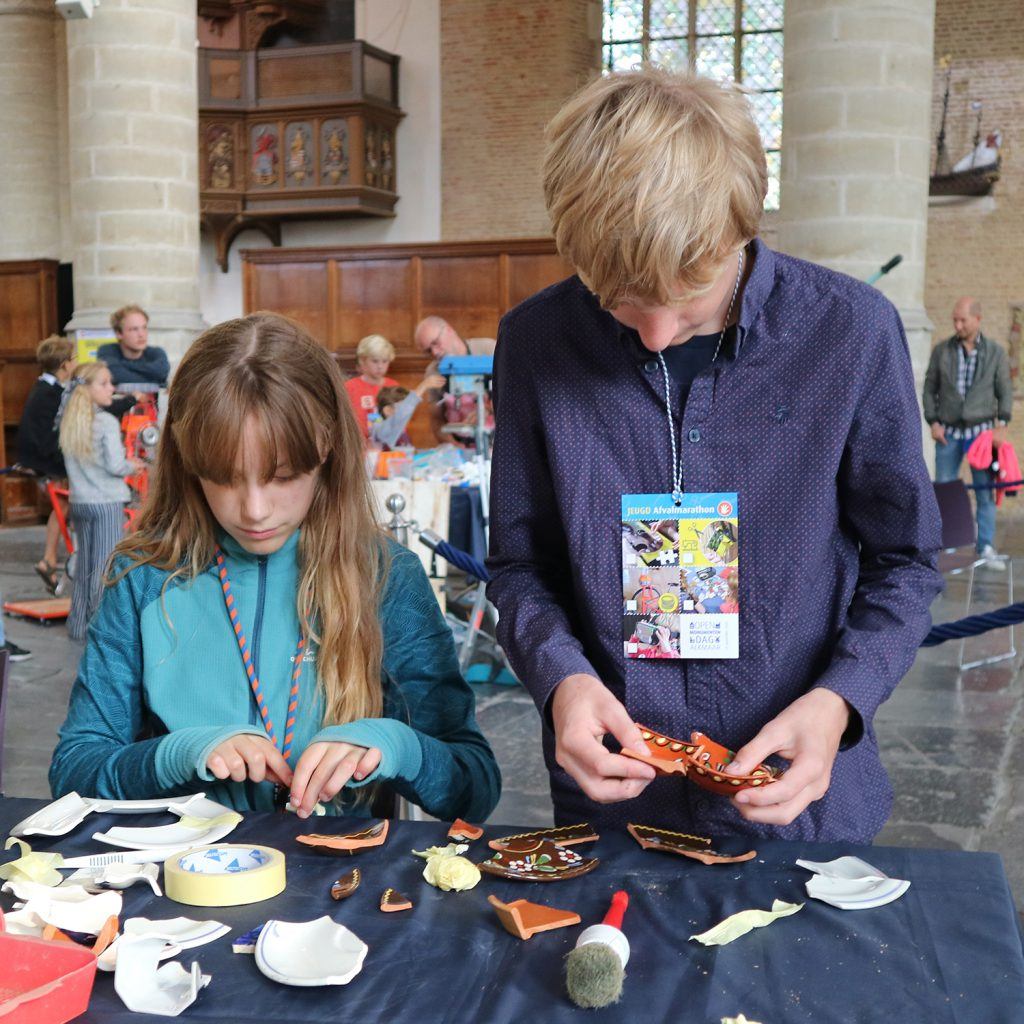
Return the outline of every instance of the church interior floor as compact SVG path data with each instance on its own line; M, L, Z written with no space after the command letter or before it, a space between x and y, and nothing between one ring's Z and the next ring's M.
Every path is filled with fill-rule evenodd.
M1002 855L1018 906L1024 906L1024 698L1021 656L961 674L957 670L958 643L951 642L920 651L911 670L877 715L875 724L882 754L896 793L893 815L877 841L887 845L994 851ZM48 626L5 617L8 638L33 652L32 659L12 666L3 752L3 789L7 796L48 797L47 766L65 710L81 648L68 639L63 624ZM503 824L540 825L551 822L551 806L540 749L540 721L531 698L518 686L475 685L478 721L495 749L504 778L503 796L490 821ZM0 529L0 591L5 599L46 597L32 566L42 549L42 527ZM984 568L977 572L973 613L1006 605L1006 573ZM932 608L935 623L963 617L966 581L951 582ZM1006 650L1008 639L1005 628L968 642L967 660ZM1024 553L1024 521L1000 520L999 549ZM1015 567L1024 571L1024 557L1016 558Z

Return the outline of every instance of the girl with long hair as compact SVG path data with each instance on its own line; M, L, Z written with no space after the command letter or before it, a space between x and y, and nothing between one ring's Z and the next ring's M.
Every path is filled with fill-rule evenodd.
M134 533L118 546L100 610L92 627L49 774L53 792L112 798L142 798L202 789L238 809L269 810L287 797L303 818L321 801L334 813L366 814L378 782L438 817L484 820L497 802L501 782L493 753L475 723L473 694L460 674L453 640L417 556L384 537L375 520L363 459L363 444L336 361L297 324L274 314L258 313L215 326L198 338L180 363L170 389L167 415L148 498Z
M76 555L70 615L67 621L68 635L75 640L84 640L88 624L100 604L106 565L124 530L124 510L131 496L125 479L140 467L126 456L118 420L107 412L113 400L114 388L110 372L105 363L98 361L80 364L60 420L59 439L69 482L69 513L75 531Z

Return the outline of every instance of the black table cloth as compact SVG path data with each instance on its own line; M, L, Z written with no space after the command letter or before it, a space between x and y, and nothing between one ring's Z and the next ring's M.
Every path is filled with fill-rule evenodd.
M267 902L232 908L198 908L156 897L142 884L126 890L122 920L128 917L216 919L232 927L228 936L175 957L187 968L196 960L213 981L181 1016L182 1021L334 1022L457 1022L671 1021L675 1024L719 1024L721 1016L742 1014L763 1024L893 1022L916 1024L1018 1024L1024 1020L1024 963L1013 902L1000 859L995 854L765 841L752 861L714 866L640 848L628 834L609 834L576 850L602 860L595 872L556 883L521 883L485 876L475 889L445 894L421 880L425 862L409 851L446 843L447 825L430 822L392 822L386 845L351 857L327 858L294 842L299 833L354 831L360 821L251 814L223 842L267 844L287 854L286 892ZM232 953L231 938L271 918L303 922L326 914L349 927L370 947L363 970L347 986L304 989L277 985L258 972L252 956ZM582 928L601 919L616 888L631 895L624 925L632 950L621 1003L600 1011L581 1011L570 1004L564 991L563 960ZM901 899L881 908L845 912L805 896L806 871L795 866L798 857L824 862L847 853L861 857L891 876L909 879L912 887ZM492 892L505 902L520 898L578 912L584 924L519 940L503 930L485 898ZM805 903L801 911L719 948L688 940L738 910L770 907L774 899ZM69 856L105 851L90 835L116 825L167 824L168 816L91 815L67 837L30 839L35 850L59 850ZM167 1020L128 1012L114 991L112 975L98 973L89 1010L79 1021L130 1024ZM363 872L361 888L340 904L328 895L332 880L357 865ZM1 833L44 802L0 800ZM413 899L413 910L386 915L378 909L380 894L391 886ZM467 853L476 862L490 856L487 839L523 829L493 827ZM14 898L4 893L2 907L10 910Z

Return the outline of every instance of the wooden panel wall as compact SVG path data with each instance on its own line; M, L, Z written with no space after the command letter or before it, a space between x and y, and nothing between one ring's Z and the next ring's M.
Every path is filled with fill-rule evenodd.
M552 239L520 239L478 242L338 248L242 250L245 311L270 310L293 316L330 350L336 353L347 371L354 372L354 350L360 339L369 333L382 333L394 344L397 354L389 373L410 388L419 382L428 360L412 346L415 326L426 315L442 315L462 337L495 337L501 315L521 301L573 272L556 253ZM436 444L430 431L426 410L419 409L409 431L418 448Z
M12 442L29 392L39 373L34 354L39 342L57 330L56 261L48 260L0 262L0 358L6 362L2 376L2 422L7 441ZM12 462L16 456L15 450L8 443L6 455Z

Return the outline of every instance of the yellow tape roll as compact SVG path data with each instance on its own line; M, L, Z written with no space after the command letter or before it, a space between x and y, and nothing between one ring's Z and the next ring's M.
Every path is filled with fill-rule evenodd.
M283 891L286 885L285 856L280 850L247 844L224 844L197 848L173 856L164 863L166 896L177 902L194 906L234 906L258 902L274 897Z

